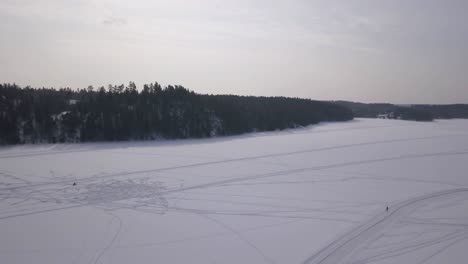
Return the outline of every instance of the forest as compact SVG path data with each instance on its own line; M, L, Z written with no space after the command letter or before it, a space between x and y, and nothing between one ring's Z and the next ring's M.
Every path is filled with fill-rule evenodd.
M468 104L440 104L436 105L430 104L420 104L398 105L387 103L365 103L345 101L333 101L335 103L353 110L354 117L359 118L374 118L379 115L392 113L392 117L404 120L421 121L431 121L434 119L441 119L468 118Z
M0 144L114 141L167 139L198 138L232 135L258 131L271 131L299 127L326 121L345 121L353 119L353 112L346 107L334 103L307 99L279 97L264 97L225 95L210 95L198 94L179 85L163 87L156 82L144 85L140 90L131 82L127 85L112 85L96 88L90 86L84 89L60 88L62 89L22 87L15 84L0 84Z
M380 115L387 115L391 118L396 119L408 120L417 121L432 121L434 117L433 113L423 108L416 108L411 105L406 106L396 105L388 103L366 103L343 101L334 101L334 103L351 109L355 117L362 118L375 118Z

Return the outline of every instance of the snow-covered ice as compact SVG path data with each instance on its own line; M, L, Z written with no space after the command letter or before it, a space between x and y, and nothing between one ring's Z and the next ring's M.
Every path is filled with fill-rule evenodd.
M439 120L428 123L393 120L359 119L350 122L326 124L291 130L212 139L147 142L41 145L0 147L0 263L7 263L324 263L466 263L468 242L468 120Z

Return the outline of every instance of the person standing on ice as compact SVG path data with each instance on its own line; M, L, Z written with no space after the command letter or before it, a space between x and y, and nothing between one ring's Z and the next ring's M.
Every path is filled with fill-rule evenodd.
M389 208L387 205L386 210L388 213Z

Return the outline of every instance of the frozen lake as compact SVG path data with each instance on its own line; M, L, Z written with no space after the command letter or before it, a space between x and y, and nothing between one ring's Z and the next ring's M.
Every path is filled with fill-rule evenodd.
M439 120L427 123L392 120L358 119L350 122L331 123L294 130L213 139L148 142L45 145L29 145L0 148L0 263L45 263L289 263L466 263L468 242L468 120Z

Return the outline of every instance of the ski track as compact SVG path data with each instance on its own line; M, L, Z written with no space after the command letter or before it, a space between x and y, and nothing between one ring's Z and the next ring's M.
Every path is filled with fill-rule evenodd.
M270 173L249 175L247 176L216 181L202 184L159 191L158 194L162 196L170 194L179 193L187 191L202 189L246 181L281 176L298 173L338 168L379 162L418 158L431 157L451 156L458 155L467 155L468 151L456 151L454 152L443 152L420 154L403 155L392 157L346 162L298 169L281 171ZM54 208L32 212L29 212L10 215L0 215L0 220L5 219L29 215L66 209L92 205L97 203L101 203L106 200L101 197L98 201L76 204L76 203L66 207ZM14 187L5 189L8 191L34 187L52 185L49 183L45 184L41 184L30 186ZM114 194L110 193L109 200L115 201L128 199L133 197L126 196L120 199L116 199ZM179 168L183 168L191 166L190 165L176 167ZM128 175L128 173L121 173L120 176L124 175ZM63 184L64 182L53 183L56 184ZM95 178L101 179L105 177L104 176ZM116 174L112 175L105 175L115 177ZM90 180L92 178L86 178L86 180ZM164 169L160 169L156 171L161 171Z
M158 195L165 195L206 188L221 186L234 183L259 179L275 177L304 172L315 171L338 168L380 162L429 157L435 157L461 155L467 155L468 151L454 151L452 152L444 152L417 154L403 155L392 157L353 161L320 166L274 172L273 173L257 174L206 183L202 184L159 191ZM0 215L0 220L21 216L25 216L40 213L56 211L60 210L80 207L92 205L96 203L101 203L106 200L101 197L98 201L78 204L73 204L69 206L65 207L46 209L33 212L28 212L10 215ZM41 187L51 185L51 183L46 183L44 184L40 184L14 187L5 189L8 191L41 186ZM98 179L127 175L130 173L122 173L96 177L93 179ZM132 197L126 196L120 199L115 199L115 196L112 192L109 196L109 200L113 200L115 201L128 199ZM157 170L143 171L146 172L163 171L168 169L159 169ZM191 167L194 165L178 166L177 168L182 168ZM72 181L63 181L53 184L60 184L72 182ZM88 181L94 178L84 178ZM41 192L43 191L36 190L36 192ZM203 164L211 164L211 162Z
M442 210L448 207L464 205L468 195L468 186L459 183L417 178L359 172L345 169L355 166L412 159L439 158L443 159L453 156L468 157L468 149L466 145L447 151L434 151L361 159L357 156L340 162L322 163L314 166L298 168L282 162L281 157L313 153L325 153L329 151L389 144L402 143L440 139L467 138L468 134L464 133L449 134L445 132L435 136L408 137L311 148L260 155L245 156L212 160L216 155L204 156L182 155L186 158L203 158L205 162L188 163L172 166L136 170L98 173L80 178L70 175L55 178L55 172L51 171L53 177L46 181L31 181L30 174L24 174L28 181L9 171L0 170L0 177L7 179L7 183L0 183L0 202L6 206L0 209L0 220L4 220L85 207L101 210L112 217L107 227L112 233L109 241L97 248L86 247L66 249L80 252L73 258L76 263L86 258L90 264L113 262L114 254L122 250L131 250L226 237L234 238L243 244L266 263L282 263L271 252L247 238L247 233L294 223L318 221L325 223L329 222L357 226L310 256L302 263L364 264L397 257L430 247L432 251L412 263L423 264L468 238L468 219L443 217L432 218L410 217L417 209L421 211ZM375 199L369 202L323 199L303 199L278 193L263 195L245 192L238 193L226 193L227 188L257 187L266 188L281 186L295 186L319 184L337 184L349 181L360 182L412 183L439 188L454 188L423 195L392 204L389 212L374 214L377 208L384 207L385 203ZM134 213L152 214L156 217L169 213L174 213L189 217L197 216L215 224L225 230L178 237L169 237L153 242L138 242L131 244L119 244L125 232L120 209L130 210ZM178 175L177 170L227 164L237 162L248 167L250 163L279 165L276 172L253 171L216 180L190 181L198 175ZM91 152L105 152L109 154L165 156L160 154L121 150L123 145L103 147L58 150L54 147L37 151L0 155L0 161L25 158ZM409 123L401 125L377 126L366 126L316 131L298 131L289 135L330 133L372 129L420 126L422 125ZM253 221L267 218L271 223L256 224L250 227L231 225L230 218L251 217ZM276 179L283 176L303 173L300 177L315 177L312 179ZM330 174L318 175L312 172L342 169ZM391 230L409 228L411 232L404 230L400 233L392 234ZM266 133L265 135L245 136L249 138L279 135ZM41 252L41 249L26 250L26 252ZM78 187L70 186L74 181L79 181ZM369 221L363 222L366 217L372 217ZM237 139L233 137L221 141ZM434 233L434 238L427 235Z
M422 203L430 202L430 201L442 198L445 196L457 194L461 193L468 194L468 188L460 188L433 193L407 200L391 206L389 212L380 213L369 221L330 243L330 244L313 255L303 262L305 264L326 264L331 263L335 264L344 263L369 263L365 260L352 262L352 256L374 241L385 232L386 228L397 222L402 218L409 214ZM456 241L460 241L467 238L464 237ZM419 247L424 245L418 244ZM435 256L436 253L430 256Z
M404 138L401 139L385 140L349 144L328 147L317 148L299 151L276 153L271 154L228 159L190 164L145 170L141 170L129 172L122 172L100 176L95 175L90 177L80 178L80 182L108 178L112 178L122 176L127 176L137 174L165 172L180 169L193 168L197 167L221 164L237 162L276 157L280 157L324 151L343 149L357 147L370 146L378 144L388 144L406 142L418 140L425 140L437 138L444 138L449 136L430 136L426 137ZM75 178L67 180L50 182L43 182L34 184L22 185L5 188L0 188L0 190L5 190L23 188L45 186L52 184L63 184L75 182ZM468 135L451 135L449 137L465 137ZM425 157L432 154L423 154L419 157ZM450 153L445 153L441 152L440 155L450 155ZM411 156L418 157L417 155L409 155L406 157L411 158ZM464 154L468 153L467 151L459 154ZM454 156L457 152L453 152ZM437 153L433 153L434 155L438 155ZM404 156L400 157L404 159ZM386 161L384 158L382 161Z
M118 216L110 213L107 213L113 217L113 221L115 218L118 222L118 225L117 230L108 245L101 251L99 253L93 264L97 264L105 253L113 246L122 229L122 225L123 225L122 219ZM112 224L112 221L111 222Z
M266 263L275 264L276 262L262 252L263 251L259 248L253 243L244 237L242 233L234 229L221 221L214 218L206 215L200 215L211 221L222 227L235 235L239 240L243 242L248 246L250 247L262 257Z

